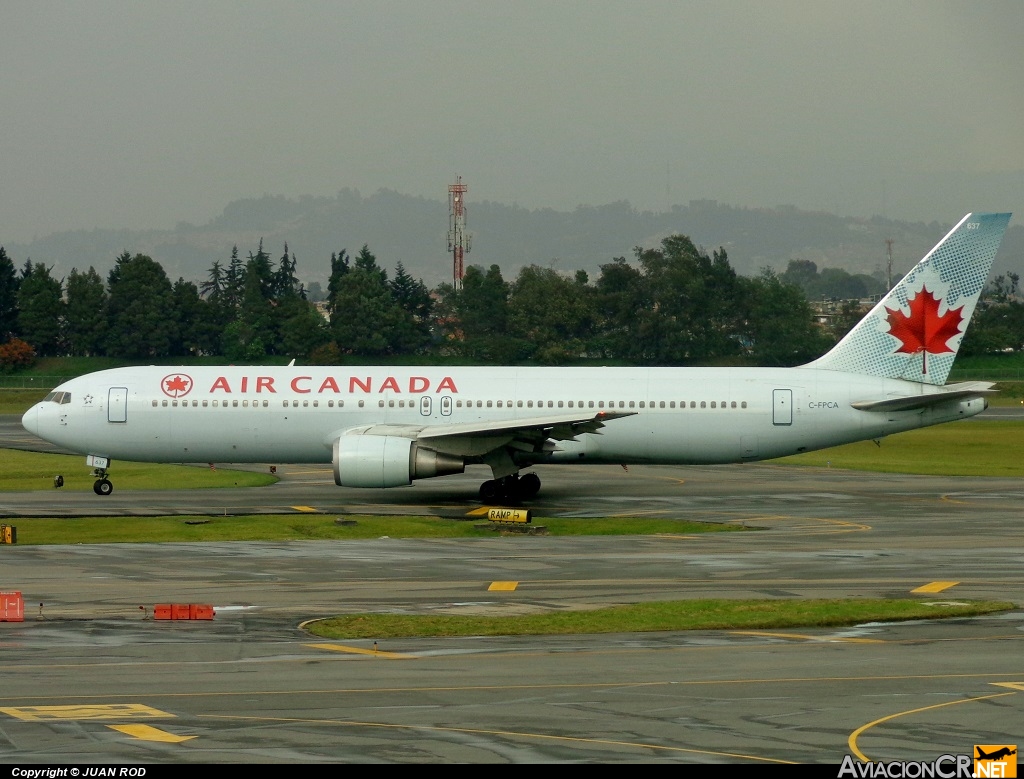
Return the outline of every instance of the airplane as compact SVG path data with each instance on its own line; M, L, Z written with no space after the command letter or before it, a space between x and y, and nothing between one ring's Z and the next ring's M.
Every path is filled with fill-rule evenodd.
M553 464L725 464L776 458L970 417L985 409L993 384L983 382L945 383L1011 215L1007 213L967 214L828 354L796 368L486 367L316 367L312 366L124 367L92 373L63 383L23 415L24 429L58 446L87 455L97 495L109 495L111 460L187 463L332 463L335 483L343 487L384 488L410 485L413 481L465 472L466 465L487 464L492 476L478 490L482 502L530 500L542 485L532 467Z
M1003 747L990 754L984 752L980 746L976 746L977 755L975 759L995 760L1016 754L1017 750L1007 747Z

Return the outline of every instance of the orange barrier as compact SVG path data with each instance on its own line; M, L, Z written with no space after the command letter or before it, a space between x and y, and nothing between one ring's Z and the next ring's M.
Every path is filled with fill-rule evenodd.
M24 603L21 592L0 592L0 621L13 622L24 622Z
M207 604L155 604L153 614L153 620L213 620L215 613L213 607Z

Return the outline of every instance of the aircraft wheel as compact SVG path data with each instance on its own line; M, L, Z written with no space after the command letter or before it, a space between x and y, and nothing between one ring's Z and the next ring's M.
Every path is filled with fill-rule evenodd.
M535 473L527 473L519 480L519 489L521 496L528 499L537 495L541 486L541 481Z
M94 484L94 492L98 495L104 496L112 494L113 486L109 479L98 479Z
M486 480L481 486L479 492L480 499L485 502L493 502L498 498L500 490L499 482L496 480Z

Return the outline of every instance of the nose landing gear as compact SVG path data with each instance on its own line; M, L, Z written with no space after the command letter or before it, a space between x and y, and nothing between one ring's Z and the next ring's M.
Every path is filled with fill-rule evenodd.
M108 479L106 473L107 469L104 467L96 467L92 474L96 479L93 486L93 490L97 495L106 496L111 494L113 490L112 482Z

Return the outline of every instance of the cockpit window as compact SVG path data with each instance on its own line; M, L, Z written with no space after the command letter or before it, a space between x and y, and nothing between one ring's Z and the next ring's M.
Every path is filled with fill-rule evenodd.
M44 398L42 402L54 402L60 404L69 404L71 401L71 392L51 392Z
M63 393L57 393L63 396L59 400L59 404L69 404L71 401L71 392L65 392Z
M46 395L42 402L46 402L55 401L56 395L59 394L55 392L51 392Z

